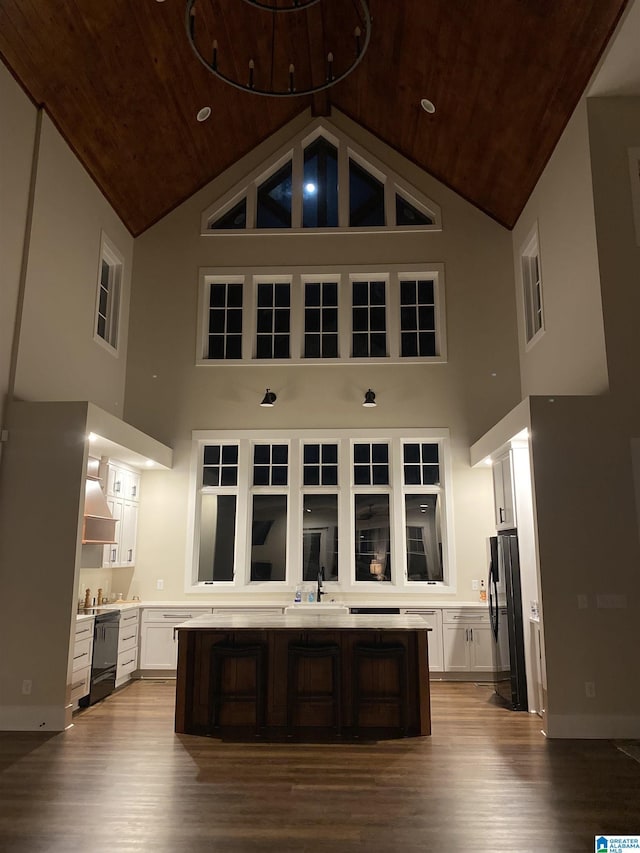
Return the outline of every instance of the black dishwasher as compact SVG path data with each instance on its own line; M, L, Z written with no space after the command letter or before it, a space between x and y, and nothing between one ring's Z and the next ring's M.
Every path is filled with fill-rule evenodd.
M81 701L82 706L91 705L111 694L115 687L118 647L120 613L119 609L111 611L98 612L95 617L94 638L90 690L90 694Z

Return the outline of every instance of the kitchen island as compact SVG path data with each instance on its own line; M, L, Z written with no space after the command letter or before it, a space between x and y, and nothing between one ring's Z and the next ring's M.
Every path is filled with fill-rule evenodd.
M210 614L189 620L175 627L178 640L175 729L178 733L215 736L256 731L265 738L279 739L284 736L354 734L380 737L429 735L431 730L428 662L427 625L419 615L345 615L339 612L321 612L322 611L280 614ZM214 678L213 648L245 647L259 648L265 686L260 692L261 715L256 710L258 670L254 660L241 657L226 662L223 677ZM330 660L304 656L305 647L332 648L339 665L337 680ZM291 670L291 648L303 648L302 658ZM289 706L292 690L298 698L293 715ZM337 698L339 708L326 697ZM215 704L219 704L218 715L212 713Z

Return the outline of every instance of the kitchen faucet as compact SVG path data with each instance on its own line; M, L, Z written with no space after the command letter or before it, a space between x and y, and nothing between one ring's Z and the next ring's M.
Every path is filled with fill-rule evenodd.
M317 592L316 599L317 603L321 603L321 599L324 592L323 584L324 578L324 568L325 567L321 566L318 571L317 578Z

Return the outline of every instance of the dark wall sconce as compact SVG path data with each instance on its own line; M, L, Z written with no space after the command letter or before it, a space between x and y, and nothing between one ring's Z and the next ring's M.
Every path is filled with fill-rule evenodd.
M261 407L273 407L277 399L277 395L268 388L267 388L264 396L260 404Z
M372 407L376 407L377 403L375 401L375 393L370 389L368 389L365 394L364 400L362 404L364 408L365 407L371 408Z

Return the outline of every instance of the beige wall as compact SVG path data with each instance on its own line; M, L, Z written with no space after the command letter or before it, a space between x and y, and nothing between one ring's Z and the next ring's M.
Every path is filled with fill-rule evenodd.
M469 444L520 400L510 235L507 231L338 114L333 123L442 207L442 233L358 235L199 236L201 213L305 126L308 117L294 122L136 240L125 415L132 424L174 447L174 471L154 478L153 488L146 488L140 519L140 539L135 579L142 597L173 597L182 595L187 532L188 472L191 430L198 429L307 428L311 427L356 428L448 427L451 431L455 535L460 599L471 599L471 580L486 574L485 537L493 530L490 473L469 468ZM198 268L236 266L411 263L418 266L432 262L445 265L448 363L436 365L249 366L195 367ZM257 406L267 385L278 392L278 405L270 411ZM374 387L379 406L368 411L360 405L366 388ZM157 577L165 581L164 593L154 590Z
M640 147L640 97L590 99L588 103L588 110L594 197L596 208L597 245L599 258L605 331L610 377L611 390L622 395L637 413L640 406L640 393L638 389L638 366L640 362L640 337L638 333L638 318L640 314L640 247L637 243L633 216L628 149Z
M15 392L18 398L30 400L90 400L109 412L121 416L124 392L129 294L134 240L48 118L43 120L25 289L24 312L21 329ZM121 318L121 344L119 357L115 357L93 339L97 281L102 229L125 258Z
M2 282L0 288L0 422L2 422L3 407L9 385L11 357L27 218L31 170L36 128L36 109L24 94L4 65L0 62L0 114L4 117L0 124L0 261L2 269Z
M608 385L599 278L586 104L584 99L576 109L513 231L513 241L522 389L523 396L541 394L595 394L604 392ZM529 349L526 345L520 259L526 241L537 221L538 226L545 324L545 332Z
M640 683L637 678L637 615L640 610L640 554L631 460L630 425L623 410L610 397L531 399L531 441L536 498L541 583L548 684L547 733L555 737L637 737L640 730ZM596 683L596 698L588 699L584 693L587 680ZM601 597L614 595L620 607L608 608ZM587 596L587 609L578 608L578 594Z
M18 402L11 408L10 439L6 446L0 470L0 586L4 603L0 635L0 730L61 730L70 721L66 709L70 636L75 627L77 573L76 565L79 554L87 451L86 446L87 403L28 403ZM32 691L26 696L22 690L23 680L32 681Z

